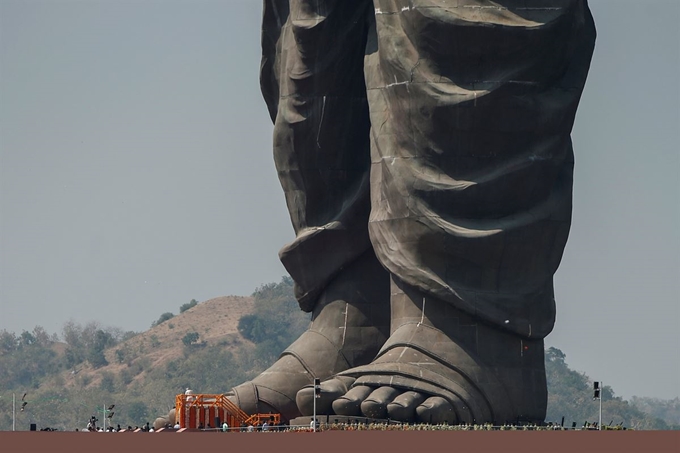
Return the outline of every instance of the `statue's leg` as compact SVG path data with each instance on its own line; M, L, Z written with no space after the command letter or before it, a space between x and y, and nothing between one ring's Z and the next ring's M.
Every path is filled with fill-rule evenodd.
M512 422L520 419L543 421L547 397L543 356L543 338L553 327L555 310L552 279L560 261L570 226L573 158L570 134L594 46L594 25L584 0L485 0L375 0L376 34L370 35L365 69L372 127L371 213L368 231L379 261L393 274L391 335L372 364L343 372L323 386L336 414L412 421L481 422ZM297 394L302 403L309 395L308 388Z
M367 227L370 208L369 172L370 168L369 119L363 68L370 0L279 0L265 2L263 41L262 89L274 122L274 157L296 235L295 240L281 251L279 256L295 283L295 290L302 309L312 313L311 327L285 351L277 362L256 378L233 389L233 400L248 413L279 411L287 420L299 415L295 400L297 391L316 377L323 379L349 368L370 363L389 334L389 275L376 258L371 246Z

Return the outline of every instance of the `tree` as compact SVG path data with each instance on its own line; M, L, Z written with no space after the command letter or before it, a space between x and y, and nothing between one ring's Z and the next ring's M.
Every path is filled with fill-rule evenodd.
M148 421L149 415L149 411L147 406L144 402L136 400L129 403L123 410L123 415L129 420L131 424L138 425L142 425Z
M252 314L242 316L239 320L238 329L243 337L255 343L259 343L267 339L267 328L266 323L260 316Z
M76 368L74 367L83 361L83 360L73 348L68 347L65 352L64 358L67 368Z
M36 326L33 330L32 335L37 343L43 346L47 346L55 340L55 338L49 335L46 331L42 326Z
M93 367L98 368L109 364L104 355L105 348L115 345L115 341L111 334L100 329L95 332L94 340L88 351L87 359Z
M88 362L95 368L100 368L109 364L105 357L103 351L93 349L88 353L87 358Z
M198 301L194 299L191 300L191 301L187 303L180 306L180 313L184 313L186 311L190 309L198 304Z
M188 332L182 339L183 344L188 347L197 342L199 338L199 334L196 332Z
M83 326L71 320L65 323L62 331L64 340L68 346L67 352L65 358L67 366L71 368L87 359L91 359L96 363L100 363L103 356L103 348L101 349L102 353L101 355L96 352L95 344L98 331L105 332L97 322L90 322ZM108 334L111 341L107 346L115 342L112 335Z
M16 348L18 344L18 340L13 332L9 332L3 329L0 333L0 355L13 352Z
M19 338L20 347L21 346L28 346L34 344L36 341L35 337L29 332L24 330Z
M157 326L170 319L174 317L174 314L170 312L166 312L161 315L158 320L154 321L151 326L152 327L153 327Z

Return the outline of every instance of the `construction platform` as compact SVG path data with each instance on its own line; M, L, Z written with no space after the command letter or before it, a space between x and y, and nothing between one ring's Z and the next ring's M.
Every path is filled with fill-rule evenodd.
M243 411L224 394L191 394L177 394L175 403L176 419L182 429L219 428L224 422L231 428L237 428L249 426L260 426L266 422L270 425L278 425L282 421L279 413L248 414Z

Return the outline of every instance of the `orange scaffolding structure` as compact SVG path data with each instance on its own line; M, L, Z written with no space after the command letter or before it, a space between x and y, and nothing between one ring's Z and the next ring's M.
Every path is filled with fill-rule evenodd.
M207 428L219 428L219 426L212 426L218 418L220 424L225 423L231 428L236 428L249 425L256 426L266 421L272 424L280 424L281 414L275 413L248 415L236 405L224 394L181 394L176 396L176 418L182 428L196 429L200 426Z

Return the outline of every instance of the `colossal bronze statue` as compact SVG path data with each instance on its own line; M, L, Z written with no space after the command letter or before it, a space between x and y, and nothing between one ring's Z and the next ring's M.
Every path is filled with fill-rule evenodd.
M490 422L543 421L547 398L542 340L553 328L555 312L553 277L561 259L570 227L573 159L570 134L593 51L596 30L585 0L264 0L261 87L274 124L274 156L297 238L280 252L281 260L294 280L301 309L312 313L312 326L263 374L233 389L232 399L248 412L280 411L286 419L312 414L313 377L324 379L318 406L320 413L425 422Z

